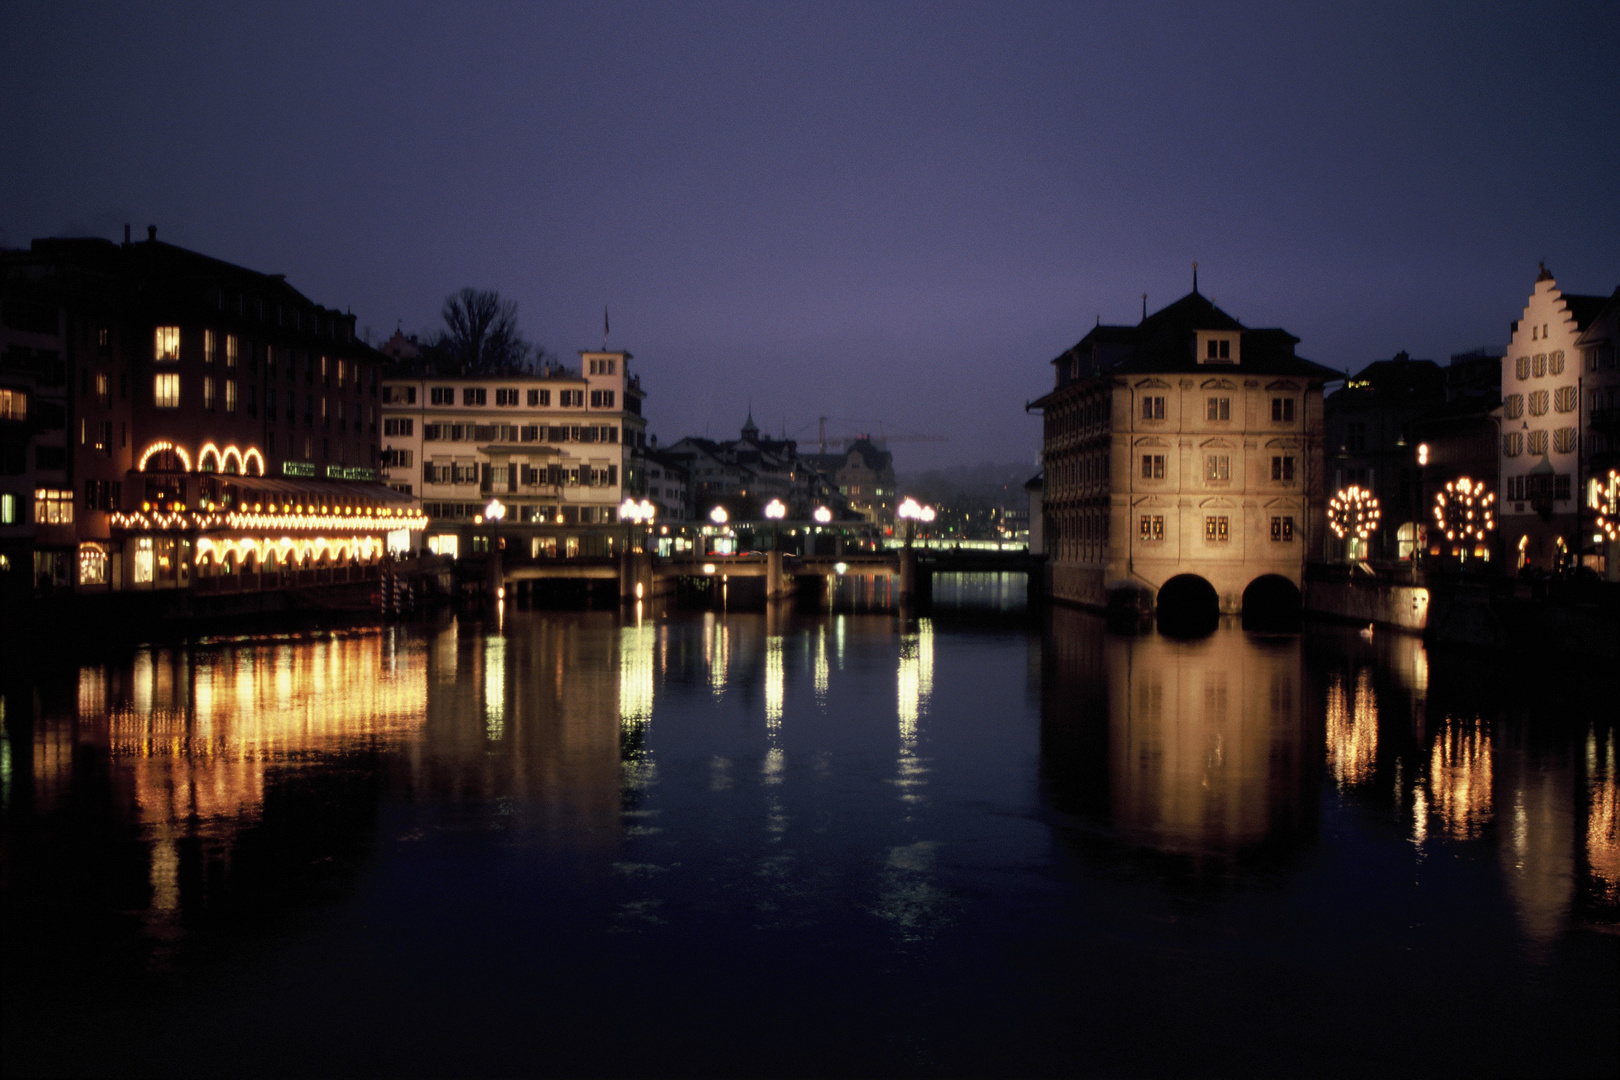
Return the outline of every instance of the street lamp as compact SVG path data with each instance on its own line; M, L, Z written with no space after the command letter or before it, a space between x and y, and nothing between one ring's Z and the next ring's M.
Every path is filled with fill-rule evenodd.
M906 533L905 546L909 548L912 544L916 521L927 523L934 521L935 515L934 508L919 503L913 498L908 496L900 504L896 512L899 517L906 521Z
M717 526L722 526L726 524L729 519L729 515L723 506L716 505L711 511L709 515L711 521Z
M818 524L825 525L831 522L832 518L832 512L827 506L818 506L813 513L813 518Z
M773 521L773 551L779 551L779 523L785 516L787 507L778 499L773 498L764 508L764 515Z
M638 502L631 498L626 498L619 509L621 519L635 524L646 524L649 530L657 509L655 505L645 499ZM646 546L644 538L643 548Z

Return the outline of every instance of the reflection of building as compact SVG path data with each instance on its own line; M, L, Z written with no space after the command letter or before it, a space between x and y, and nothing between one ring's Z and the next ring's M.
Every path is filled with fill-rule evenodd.
M1320 740L1309 735L1300 644L1263 648L1233 627L1191 644L1154 635L1131 637L1107 634L1097 618L1059 608L1053 612L1054 630L1048 645L1042 727L1044 770L1060 809L1104 816L1127 841L1158 851L1194 857L1226 857L1256 845L1295 838L1309 829L1317 800L1311 789L1319 770Z
M1324 529L1321 387L1340 374L1294 355L1295 337L1280 329L1248 329L1195 291L1133 326L1098 326L1054 360L1055 389L1031 406L1044 412L1044 543L1052 559L1051 592L1060 599L1101 607L1115 590L1158 590L1180 574L1212 585L1222 611L1241 610L1245 589L1260 579L1285 579L1296 597L1308 554L1320 554Z
M1614 298L1565 294L1543 265L1520 318L1513 323L1507 355L1503 358L1500 455L1500 526L1509 564L1553 569L1569 565L1590 539L1582 539L1579 517L1583 480L1582 443L1591 444L1591 432L1583 427L1582 380L1586 357L1580 340ZM1601 344L1593 342L1593 360L1602 365Z
M26 371L39 398L33 424L66 437L34 437L38 486L29 495L36 583L92 591L186 585L213 569L286 560L282 539L320 544L313 560L325 566L356 562L365 543L379 553L387 527L355 529L354 515L389 516L409 504L376 485L379 354L354 336L354 316L311 302L278 275L261 274L158 241L152 228L145 242L117 244L97 239L36 240L29 250L0 255L0 284L4 290L6 351L0 393L30 392L10 376ZM277 522L236 520L256 507L276 507ZM169 567L166 583L154 570Z
M384 478L392 485L421 498L432 530L456 537L462 524L480 524L491 499L503 504L505 526L550 542L569 526L615 525L623 497L642 492L640 465L645 436L640 383L628 373L629 352L582 352L580 370L548 369L543 374L462 378L422 376L387 380L383 395Z

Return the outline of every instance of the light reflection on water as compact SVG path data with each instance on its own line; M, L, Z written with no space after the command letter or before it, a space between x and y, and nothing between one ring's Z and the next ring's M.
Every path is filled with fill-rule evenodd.
M676 614L649 609L625 614L503 612L498 632L474 623L135 651L125 661L79 668L64 701L34 720L22 813L44 821L102 783L137 829L144 887L142 933L167 948L208 937L192 893L222 887L206 868L258 857L239 840L307 797L299 782L330 769L375 774L379 785L355 819L381 872L452 844L475 844L493 891L512 888L511 866L542 866L541 878L585 882L561 918L581 940L705 941L761 935L879 934L885 948L919 963L961 945L958 935L1012 933L1004 909L1047 921L1017 932L1074 934L1068 910L1030 916L1030 895L1084 895L1100 887L1091 867L1145 858L1129 898L1102 916L1126 927L1188 877L1242 898L1256 862L1288 880L1302 851L1337 851L1322 822L1403 851L1400 873L1358 884L1391 906L1442 856L1489 863L1528 958L1547 964L1575 926L1613 925L1620 891L1614 727L1586 721L1571 742L1522 710L1472 698L1437 678L1421 642L1393 636L1373 642L1316 627L1299 637L1257 638L1230 626L1198 641L1111 635L1092 616L1057 610L1046 634L889 615ZM17 780L6 779L6 806L17 805Z

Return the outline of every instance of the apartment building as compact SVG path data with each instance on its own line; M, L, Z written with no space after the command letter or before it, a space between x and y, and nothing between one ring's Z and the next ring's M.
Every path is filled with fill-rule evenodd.
M493 502L497 519L505 528L521 527L538 538L585 527L617 525L622 500L644 495L643 452L646 443L640 382L628 370L633 355L625 351L581 352L579 369L552 367L535 374L471 378L420 376L386 379L382 396L382 456L384 481L399 491L421 500L433 534L459 537L464 526L484 526Z

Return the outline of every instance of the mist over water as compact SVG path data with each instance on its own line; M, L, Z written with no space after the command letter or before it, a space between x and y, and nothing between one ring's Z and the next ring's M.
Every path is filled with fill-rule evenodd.
M1470 658L1432 655L1414 639L1309 625L1302 635L1255 636L1230 625L1196 641L1111 634L1097 618L1063 609L1021 618L1022 583L970 580L936 585L936 614L506 611L488 620L147 647L5 684L3 1010L8 1071L418 1074L1236 1072L1595 1072L1613 1068L1620 967L1620 806L1612 709L1578 691L1552 698Z

